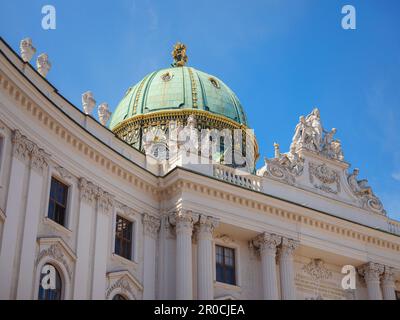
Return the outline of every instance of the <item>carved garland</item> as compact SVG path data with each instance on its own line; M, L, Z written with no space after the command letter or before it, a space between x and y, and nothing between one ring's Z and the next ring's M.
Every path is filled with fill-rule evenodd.
M325 266L324 262L320 259L312 259L309 263L303 266L302 270L313 278L313 280L318 281L319 281L332 278L332 272L328 270Z
M329 168L326 164L322 164L318 165L314 163L310 162L309 165L309 177L310 181L314 186L314 187L323 191L329 193L337 194L341 192L340 180L338 172L334 170ZM315 182L315 178L321 183Z

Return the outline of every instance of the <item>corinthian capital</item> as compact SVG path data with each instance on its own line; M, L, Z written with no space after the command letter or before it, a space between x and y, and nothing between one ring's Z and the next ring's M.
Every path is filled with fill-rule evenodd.
M160 227L160 219L157 218L146 213L143 216L142 222L144 227L144 231L145 235L148 235L153 238L157 238L157 234Z
M32 141L28 140L26 136L22 135L20 131L19 130L15 130L12 135L13 151L13 156L26 163L28 163L28 162L30 158L30 151L32 147Z
M280 247L280 255L284 257L290 257L292 256L295 249L299 246L299 242L295 240L283 237L282 238L282 239Z
M394 287L395 285L394 268L386 266L385 265L384 270L382 277L382 284L383 286Z
M100 188L99 187L97 193L98 207L102 212L107 214L110 213L114 205L114 196L109 193L105 191Z
M370 262L365 264L358 268L358 271L361 276L363 276L366 282L375 281L379 282L380 278L380 277L384 271L384 266L380 264L372 262Z
M200 239L210 239L212 238L212 234L214 230L219 224L219 220L210 216L200 215L197 227L197 238Z
M265 253L276 254L277 247L280 243L281 245L281 240L282 240L280 236L273 234L269 234L265 232L263 233L258 235L253 241L254 248L255 247L259 249L261 254L265 252Z
M89 204L93 204L95 202L96 196L96 187L93 183L89 181L84 178L80 178L79 181L78 185L80 192L80 196L81 200L88 202Z
M193 226L198 220L198 214L193 213L192 211L184 210L180 210L176 212L175 212L170 215L169 220L172 225L175 225L176 233L176 234L183 233L187 233L191 235L193 230Z
M31 167L41 173L43 172L43 170L47 168L49 155L42 149L38 148L38 146L34 144L32 144L31 157Z

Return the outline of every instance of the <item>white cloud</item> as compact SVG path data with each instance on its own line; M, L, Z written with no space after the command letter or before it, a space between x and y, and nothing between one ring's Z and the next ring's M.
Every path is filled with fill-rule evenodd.
M392 173L392 178L398 181L400 181L400 172L396 172Z

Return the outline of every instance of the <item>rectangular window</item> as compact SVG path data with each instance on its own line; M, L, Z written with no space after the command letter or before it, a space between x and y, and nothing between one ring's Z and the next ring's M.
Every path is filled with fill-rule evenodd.
M63 226L65 226L66 220L66 214L68 194L68 186L64 184L58 180L52 177L51 182L50 195L48 213L48 218L54 221Z
M117 215L116 221L115 240L115 253L127 259L131 260L132 255L133 224L132 222Z
M235 250L231 248L216 245L216 281L229 284L236 285L235 262Z

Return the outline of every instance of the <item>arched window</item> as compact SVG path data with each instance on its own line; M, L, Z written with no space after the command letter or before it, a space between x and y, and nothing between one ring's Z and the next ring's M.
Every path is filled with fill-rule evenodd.
M61 300L62 294L62 282L60 274L56 267L50 264L45 264L42 268L42 272L40 277L38 297L39 300ZM51 284L53 284L55 288L51 288Z
M112 300L127 300L124 296L120 294L117 294L113 296Z

